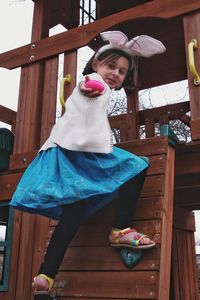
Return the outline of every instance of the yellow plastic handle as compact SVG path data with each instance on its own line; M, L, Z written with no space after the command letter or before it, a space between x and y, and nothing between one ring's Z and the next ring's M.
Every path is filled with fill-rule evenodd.
M192 74L194 78L194 83L196 86L200 85L200 77L197 72L196 69L194 61L194 48L195 50L198 46L197 41L194 37L189 43L188 47L189 61L189 67L190 71Z
M61 80L60 87L60 97L59 95L61 105L64 107L65 107L64 91L64 88L66 83L70 83L71 81L71 76L72 75L68 74Z

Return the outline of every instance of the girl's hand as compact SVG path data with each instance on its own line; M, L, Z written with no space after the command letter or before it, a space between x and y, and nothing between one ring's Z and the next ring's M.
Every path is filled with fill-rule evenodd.
M80 82L79 87L80 90L82 94L88 97L92 97L91 98L100 96L101 94L102 96L102 90L100 89L94 89L95 87L92 88L92 84L91 87L87 87L87 83L90 81L90 77L87 75L86 74L85 81Z

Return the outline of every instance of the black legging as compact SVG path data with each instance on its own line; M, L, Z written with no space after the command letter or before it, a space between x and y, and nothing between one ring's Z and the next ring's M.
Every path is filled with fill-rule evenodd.
M52 278L54 278L57 273L63 258L66 250L77 231L80 225L82 218L84 207L84 201L80 201L72 204L63 206L63 213L61 219L55 229L46 251L43 262L40 267L39 274L43 273ZM120 187L119 191L119 195L118 199L114 218L113 227L121 229L132 226L131 224L133 213L145 179L146 170L142 172L134 178L130 180Z

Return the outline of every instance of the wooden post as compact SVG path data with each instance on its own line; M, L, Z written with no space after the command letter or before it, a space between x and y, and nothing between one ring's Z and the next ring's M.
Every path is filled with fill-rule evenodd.
M37 63L23 67L21 74L19 98L15 137L14 154L26 152L38 149L40 142L40 128L41 124L42 102L44 79L44 62L39 62ZM28 214L15 211L14 223L19 225L14 229L13 240L13 247L15 255L12 255L11 264L11 271L13 268L13 272L11 278L15 278L16 284L15 299L31 299L31 287L32 261L34 249L34 245L35 223L36 217ZM42 1L36 0L34 10L32 36L32 47L34 47L34 42L47 36L48 36L49 26L49 0Z
M193 77L189 70L188 47L189 42L195 37L198 41L198 48L196 49L194 54L195 58L195 65L198 71L200 72L200 38L199 40L200 32L200 11L199 11L192 13L183 17L184 30L185 38L186 58L187 62L189 93L190 97L191 121L191 131L192 139L195 140L199 140L200 138L200 133L199 129L200 127L200 104L199 100L200 96L200 85L196 86L193 82Z

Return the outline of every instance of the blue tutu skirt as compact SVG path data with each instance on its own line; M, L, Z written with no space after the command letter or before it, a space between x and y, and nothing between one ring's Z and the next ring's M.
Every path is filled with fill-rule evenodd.
M139 157L117 147L113 147L113 152L108 154L90 153L66 150L59 147L55 147L39 153L26 170L21 179L10 203L10 205L27 212L36 213L58 220L62 213L62 206L68 204L78 201L85 201L85 212L84 217L90 215L112 201L117 195L119 187L127 181L135 176L148 167L148 163Z

